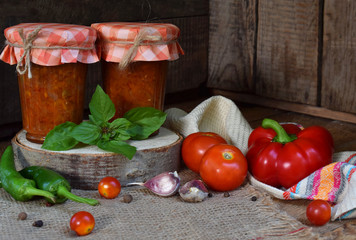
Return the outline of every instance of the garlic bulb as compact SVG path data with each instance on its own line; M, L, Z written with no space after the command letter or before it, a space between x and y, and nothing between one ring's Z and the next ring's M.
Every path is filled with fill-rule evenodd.
M192 180L183 185L179 190L179 193L183 200L187 202L200 202L204 200L204 199L208 197L208 191L207 189L201 180Z
M146 187L147 188L157 195L166 197L174 195L177 192L180 185L180 177L179 177L177 172L176 171L174 172L165 172L158 175L152 178L144 183L130 183L126 185L128 186L137 185Z

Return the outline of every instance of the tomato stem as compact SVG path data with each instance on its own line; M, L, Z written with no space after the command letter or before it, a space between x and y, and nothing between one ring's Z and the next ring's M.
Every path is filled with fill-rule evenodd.
M289 135L285 130L277 121L270 119L267 118L263 120L262 125L263 128L269 128L273 129L276 133L277 134L273 140L275 141L273 142L278 142L284 144L295 140L298 138L294 135Z
M231 160L233 157L231 153L229 152L225 152L224 151L223 156L226 160Z

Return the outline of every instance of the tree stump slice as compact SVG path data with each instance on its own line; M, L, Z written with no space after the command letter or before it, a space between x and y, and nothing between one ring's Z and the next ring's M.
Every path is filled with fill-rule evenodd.
M168 172L178 171L180 166L181 158L180 150L183 139L181 135L162 127L157 135L144 140L127 142L137 148L137 152L131 160L122 155L102 150L95 146L84 145L67 151L51 151L40 148L43 145L30 142L26 139L26 130L21 130L12 140L12 144L14 151L16 169L20 170L25 167L34 165L46 167L56 171L64 176L70 183L72 188L90 190L96 190L101 179L107 176L117 177L123 187L132 182L144 182L153 177L163 172L170 171Z

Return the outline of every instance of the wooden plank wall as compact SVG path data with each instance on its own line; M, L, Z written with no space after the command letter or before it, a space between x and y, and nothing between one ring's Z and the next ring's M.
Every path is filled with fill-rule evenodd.
M209 76L208 87L245 92L253 92L255 85L253 79L253 65L255 50L256 16L255 14L256 8L256 0L243 1L229 0L222 1L216 0L210 1L210 20L209 43Z
M317 101L318 67L317 63L318 59L318 7L319 0L300 0L296 1L292 0L275 0L271 1L259 1L258 16L258 22L256 70L256 94L263 96L281 100L316 105Z
M355 47L356 37L356 5L354 1L320 0L267 0L245 1L229 0L224 2L225 8L219 7L222 1L216 0L210 0L210 18L215 24L210 24L209 67L208 85L214 94L226 95L238 101L254 103L340 120L356 122L356 100L355 96L356 84L356 72L355 68L356 54ZM234 25L227 24L229 30L223 30L223 23L230 23ZM237 4L243 9L236 10L230 7ZM250 31L245 31L248 24ZM234 71L227 70L234 66ZM239 40L232 41L233 37Z
M322 83L322 93L321 103L323 107L336 110L353 113L356 113L356 28L356 1L348 1L326 0L324 8L324 22L323 45Z
M128 21L132 22L137 21L173 23L179 27L181 31L179 42L186 53L178 60L170 63L167 79L166 93L175 93L191 89L198 88L207 81L208 69L209 7L209 0L107 0L103 1L89 0L84 1L70 0L36 0L26 1L16 0L12 1L0 0L0 42L4 43L3 29L24 22L52 22L88 25L95 22ZM15 67L0 61L0 138L6 135L13 134L8 132L10 128L9 124L16 122L21 122L21 113ZM86 101L86 108L97 84L101 84L101 63L95 63L88 66Z

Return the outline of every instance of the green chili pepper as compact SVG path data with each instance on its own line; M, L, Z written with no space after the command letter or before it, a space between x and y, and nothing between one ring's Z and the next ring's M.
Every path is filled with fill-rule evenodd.
M71 193L71 187L68 181L61 175L55 171L44 167L38 166L32 166L22 169L20 172L21 175L27 178L32 179L35 181L38 188L44 190L48 191L55 195L56 198L55 203L60 203L64 202L68 199L76 202L85 203L93 206L99 204L99 201L95 199L91 199L80 197ZM46 200L53 203L50 198Z
M15 200L20 201L26 201L30 200L33 196L42 196L47 198L52 200L51 201L55 202L55 196L51 193L47 191L38 189L36 188L36 184L34 180L24 178L20 173L16 171L14 160L14 155L13 150L10 144L5 150L1 158L0 165L0 180L5 191L9 193Z

